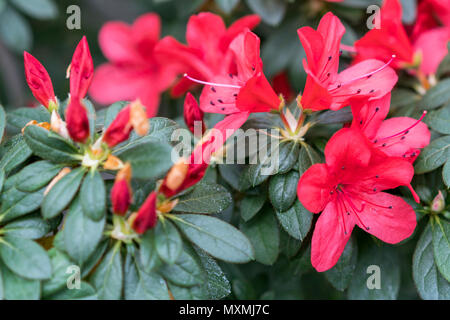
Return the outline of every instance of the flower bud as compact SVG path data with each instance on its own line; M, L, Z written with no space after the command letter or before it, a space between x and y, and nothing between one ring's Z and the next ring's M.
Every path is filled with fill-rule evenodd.
M34 125L38 126L47 130L50 130L50 124L47 122L43 122L39 123L35 120L31 120L22 128L21 133L24 134L24 132L27 126Z
M50 129L55 132L59 134L61 136L67 139L71 138L70 137L67 129L66 124L61 118L57 111L53 109L51 116Z
M132 126L130 124L130 105L121 110L113 121L106 130L102 140L111 148L124 141L128 139L130 134L132 130Z
M156 224L158 219L156 209L157 193L152 191L143 204L140 208L132 221L132 227L136 233L141 234L145 233L149 229L153 228Z
M188 171L189 165L186 159L182 158L177 161L177 162L170 170L168 173L164 182L164 185L168 188L173 191L177 190L182 184L185 180Z
M84 98L87 92L93 77L94 67L91 55L87 41L84 35L82 39L79 43L74 53L70 67L68 68L68 72L70 72L70 93L72 97Z
M433 200L431 204L431 208L432 212L437 213L438 213L442 212L445 208L445 200L441 191L439 190L438 194L436 196Z
M118 173L115 179L115 182L111 191L111 200L113 208L113 212L118 215L125 215L132 201L132 192L130 184L131 178L131 167L129 163L126 163L122 169Z
M130 115L130 123L131 125L138 135L143 136L147 134L150 128L150 127L146 111L146 108L142 104L138 98L137 100L131 103L130 108L131 106Z
M106 170L118 170L123 168L124 166L123 162L117 157L110 154L107 159L103 165L103 168Z
M75 97L71 97L69 104L66 110L66 121L67 129L71 138L76 142L85 143L88 138L90 134L89 127L89 122L86 109L79 98Z
M195 129L195 122L201 122L201 131L199 135L200 137L206 132L206 127L203 121L204 115L203 111L199 107L198 103L191 93L187 93L184 103L184 119L186 124L188 128L192 133L196 134Z
M24 60L25 72L26 80L35 98L44 106L48 109L56 109L58 106L57 100L55 96L54 91L52 84L51 79L48 73L41 63L34 57L26 51L24 53Z

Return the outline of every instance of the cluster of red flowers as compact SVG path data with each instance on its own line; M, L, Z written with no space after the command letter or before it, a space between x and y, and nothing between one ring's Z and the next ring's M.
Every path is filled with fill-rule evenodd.
M417 21L408 34L401 21L401 5L399 0L386 0L381 10L381 27L370 31L355 43L353 65L338 73L344 25L331 13L325 14L317 28L303 27L297 31L306 53L306 59L303 64L307 77L305 88L297 100L300 110L336 110L350 106L353 114L353 122L337 132L329 141L325 149L326 164L314 164L302 176L298 185L298 198L307 209L315 213L323 212L317 221L312 241L311 263L319 271L324 271L335 265L356 225L387 243L396 243L410 236L416 225L415 211L402 198L381 191L407 185L417 202L418 198L410 184L414 173L412 163L429 142L430 133L426 125L419 120L405 117L385 119L389 113L390 93L398 79L395 69L405 68L420 79L433 74L446 52L446 40L450 39L450 6L443 0L422 0ZM185 45L169 36L160 40L160 20L156 14L147 14L136 20L132 26L119 22L107 23L100 32L100 46L110 62L96 69L90 89L91 97L102 103L139 99L145 107L148 118L157 114L160 93L172 86L172 96L180 96L199 84L204 85L198 102L189 92L185 97L184 116L187 126L193 131L195 121L202 121L205 112L227 115L214 127L224 138L215 140L202 126L203 136L188 161L181 159L169 172L156 191L151 193L133 219L133 225L139 234L157 224L157 212L167 212L175 205L171 198L201 180L208 166L210 157L221 148L231 132L241 127L251 113L270 112L282 114L285 98L276 94L263 73L259 37L250 30L261 21L257 15L246 16L227 28L220 17L211 13L201 13L191 17L187 26ZM70 75L71 98L66 112L67 130L72 140L84 143L89 137L89 123L82 101L92 80L93 68L86 42L84 38L75 52ZM132 129L139 130L140 109L131 105L122 110L103 136L103 141L111 147L128 138ZM28 81L37 99L46 106L57 103L47 72L34 58L25 53ZM114 212L123 215L131 202L130 169L126 164L117 176L112 193ZM198 153L202 154L200 163L194 160Z

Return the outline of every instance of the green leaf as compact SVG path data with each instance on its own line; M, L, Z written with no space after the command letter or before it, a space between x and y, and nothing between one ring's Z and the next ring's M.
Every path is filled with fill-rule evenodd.
M158 223L155 229L155 244L156 250L160 258L165 262L169 264L173 264L177 259L181 253L182 249L182 240L180 235L178 231L174 225L169 221L165 221L161 223Z
M248 221L254 217L262 208L264 204L266 199L266 195L246 195L242 200L240 205L240 209L241 217L242 217L244 221Z
M43 20L48 19L52 19L57 17L58 13L57 7L52 0L11 0L11 3L23 12L28 15L34 18Z
M239 183L240 177L242 173L242 166L237 165L225 164L219 164L218 167L221 176L233 189L238 190L239 190Z
M91 277L91 282L97 290L98 299L105 300L117 300L121 298L123 285L123 268L120 250L120 242L117 242L115 246L109 251Z
M140 250L140 262L143 268L144 272L149 273L157 269L162 265L162 261L159 256L156 250L155 238L155 234L154 229L150 229L152 230L147 231L141 239Z
M0 142L1 142L3 137L6 124L6 115L3 107L0 103Z
M65 287L66 287L68 278L70 275L70 273L66 273L69 266L73 265L69 258L66 254L61 252L55 248L51 248L48 252L51 261L53 273L51 279L47 280L42 283L42 294L44 298L52 295L56 293Z
M6 46L15 52L21 54L25 50L30 50L32 43L32 31L30 26L27 20L10 7L8 5L0 14L0 37Z
M397 88L392 91L391 106L391 108L396 109L403 107L407 107L406 106L410 108L417 105L417 102L420 101L421 97L420 95L413 91L408 89L398 88Z
M352 278L354 271L356 267L357 259L357 246L356 241L352 238L350 238L346 245L344 250L338 261L334 267L325 272L326 279L339 291L344 291L348 286Z
M396 300L400 287L400 262L399 257L395 248L385 246L379 247L373 244L368 248L362 251L358 259L358 263L348 289L348 298L354 300ZM378 274L380 277L380 289L371 286L377 284L376 279ZM367 288L369 283L372 289Z
M282 20L286 12L287 4L284 0L246 0L247 5L249 6L252 11L261 16L261 19L266 23L272 26L278 25Z
M80 281L80 289L75 289L77 288L72 289L64 288L64 289L49 297L46 299L53 300L96 300L97 298L95 289L88 283L84 281Z
M11 188L3 192L0 196L1 204L0 209L1 213L0 216L0 220L4 223L34 211L39 208L44 197L43 195L44 189L32 193L28 193L17 190L15 187L11 187Z
M239 230L223 221L213 217L193 214L178 214L174 220L175 224L180 228L188 239L213 257L232 263L244 263L254 259L254 254L252 246L248 239Z
M427 124L433 129L443 134L450 134L450 103L442 108L433 111L429 113L426 119Z
M350 122L352 119L352 114L350 109L348 108L344 108L342 109L337 111L329 110L322 113L318 115L316 122L320 124L326 125L333 124L339 124L347 122Z
M429 90L427 92L419 103L419 107L429 110L430 109L434 109L445 104L450 101L450 79L445 79L441 81L436 85Z
M291 170L298 161L299 153L299 144L295 142L289 141L282 141L279 145L279 169L274 173L281 174L285 173Z
M272 265L277 259L279 251L279 231L276 219L272 210L268 208L266 208L257 216L249 222L241 224L240 230L247 236L254 248L255 256L256 261L268 265Z
M288 234L296 239L301 240L305 238L309 231L311 227L313 214L305 209L298 199L291 208L285 212L281 212L277 211L276 213L278 220L283 228Z
M321 158L317 152L310 146L307 144L303 144L300 150L299 155L299 170L300 176L311 166L314 164L319 163L321 162Z
M98 170L91 170L85 177L81 186L80 193L80 198L82 207L84 212L87 216L93 220L98 221L104 217L106 209L106 190L104 182Z
M447 161L443 167L442 173L443 179L444 182L447 187L450 187L450 161Z
M225 275L219 266L216 261L203 251L198 248L196 251L200 259L201 265L206 273L206 280L204 285L209 296L209 299L216 300L223 299L231 293L231 287L229 282Z
M185 250L182 250L181 253L175 263L170 265L166 264L162 266L162 267L159 271L162 276L169 281L177 285L185 287L189 287L197 285L202 284L204 280L202 270L200 266L194 257Z
M78 196L70 206L64 227L64 238L65 248L70 257L81 266L84 264L96 248L101 239L105 223L105 218L98 221L92 220L84 211L82 208L81 200Z
M125 261L124 270L124 298L127 300L169 300L168 288L163 278L155 273L147 273L143 271L137 263L135 263L134 258L129 254L128 254Z
M16 133L21 133L21 131L31 120L35 120L39 123L40 122L50 122L50 114L44 106L41 105L35 108L31 108L27 107L14 109L14 110L7 113L6 117L7 121L8 131Z
M31 164L22 169L17 175L17 179L15 185L18 190L25 192L32 192L37 190L47 185L58 173L62 167L61 165L54 164L48 161L42 160L44 161L38 161Z
M415 167L415 172L418 174L428 172L433 170L441 166L446 160L450 158L450 135L448 136L441 137L431 142L420 154L416 162Z
M5 171L2 169L0 169L0 195L3 189L3 187L5 180Z
M53 218L62 212L70 203L75 196L77 192L82 180L85 173L85 168L80 167L73 170L58 181L50 190L46 195L43 200L42 204L41 209L42 214L45 219Z
M37 155L42 158L57 163L62 163L71 164L79 162L79 158L77 161L77 156L78 150L61 137L43 128L33 125L25 127L24 133L24 137L28 145L33 151Z
M51 278L52 269L49 257L44 249L32 240L13 237L11 236L5 236L0 243L0 255L3 261L8 267L11 270L18 275L27 279L35 279L39 280Z
M229 15L238 4L239 4L240 0L215 0L215 2L220 9L226 14Z
M172 166L171 153L171 148L169 145L155 141L149 141L144 143L136 145L126 149L123 149L119 152L115 154L124 162L129 161L132 167L134 177L142 179L153 179L158 178L165 174Z
M15 220L2 228L3 232L8 235L21 238L32 239L38 239L43 237L51 231L51 227L49 223L37 215L33 216L27 217Z
M190 213L206 213L204 214L220 213L232 204L232 197L225 187L217 184L203 182L196 185L191 192L185 194L178 198L179 200L176 207L175 206L174 211Z
M8 300L38 300L40 297L41 286L39 280L30 280L20 277L14 273L9 270L3 263L0 263L0 277L3 281L4 298Z
M269 184L269 198L274 208L278 211L285 211L291 207L295 200L297 196L297 185L300 177L297 171L292 170L285 174L279 174L271 177Z
M104 239L106 240L101 241L95 249L94 251L83 264L81 272L81 276L84 277L90 274L92 270L96 267L100 260L103 256L108 246L109 239ZM65 249L65 244L63 247L64 251Z
M175 300L208 300L208 293L204 285L198 285L190 287L184 287L176 285L168 281L168 285L171 293Z
M24 139L20 136L17 136L10 140L8 146L3 156L0 161L0 169L2 169L7 173L15 168L19 165L26 161L32 154L32 150L28 146Z
M437 267L441 274L446 280L450 282L450 223L443 219L436 218L433 227L433 241L434 257Z
M433 243L432 245L433 238L431 225L429 223L421 235L416 247L413 258L413 279L419 294L422 299L431 300L446 300L450 299L450 283L441 275L436 266L433 250Z
M447 45L448 52L449 52L439 65L437 72L437 75L439 78L450 71L450 42L448 42Z

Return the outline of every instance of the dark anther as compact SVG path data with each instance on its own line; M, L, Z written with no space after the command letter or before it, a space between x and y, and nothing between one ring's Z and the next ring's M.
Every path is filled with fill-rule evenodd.
M345 166L342 166L341 169L344 170L345 168Z
M366 230L370 230L370 228L368 227L366 227Z
M414 151L411 155L411 157L417 156L416 155L416 153Z
M373 187L373 191L376 192L377 190L376 186L374 189Z
M401 140L403 140L407 137L403 136L402 135Z
M387 208L391 209L394 208L392 206L392 205Z
M405 135L409 133L409 131L408 129L405 133Z
M359 89L358 88L357 93L360 93L361 91L361 89Z
M384 143L383 142L382 147L385 147L386 145L386 143Z
M371 78L372 75L368 75L367 78Z
M376 107L375 110L375 112L378 112L379 111L379 107Z
M226 109L223 107L220 109L223 111Z
M379 175L376 175L375 178L379 178Z
M370 93L372 93L376 90L372 89L371 88Z
M402 157L405 158L406 158L406 154L403 154Z
M218 100L219 103L223 103L223 100L219 99Z
M360 120L360 124L362 125L363 124L363 120Z
M231 78L233 78L233 74L230 73L229 76Z
M331 189L330 194L334 194L334 191L332 190Z
M347 211L347 215L350 215L350 212Z
M341 50L339 50L339 55L342 55L343 51Z
M329 56L328 58L329 62L332 58L332 56Z
M327 74L327 77L330 77L331 73L329 71Z
M254 66L252 66L252 71L255 71L256 70Z
M216 89L213 87L211 87L211 90L214 92L216 92Z
M377 143L378 142L377 138L375 141L374 139L374 143Z
M341 84L339 84L338 83L337 88L340 88L341 86Z
M213 101L210 101L210 103L212 106L216 106L215 105Z

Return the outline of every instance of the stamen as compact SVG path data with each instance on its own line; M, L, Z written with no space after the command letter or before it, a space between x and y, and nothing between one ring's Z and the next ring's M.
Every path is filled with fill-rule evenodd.
M379 140L377 141L383 141L400 135L409 133L409 129L410 130L419 124L424 118L427 113L427 111L425 110L422 115L414 124L407 128L397 133L387 137L382 138Z
M191 77L187 74L184 74L184 77L194 82L205 85L214 86L220 87L231 88L241 89L241 86L229 84L222 84L209 82L196 79Z
M361 79L368 78L374 74L375 74L383 70L391 64L392 62L396 57L396 55L392 55L390 60L385 64L377 69L368 73L355 78L346 82L340 84L334 88L333 88L328 91L331 91L340 88L341 85L346 85L354 82Z
M338 203L338 205L340 210L339 210L341 214L342 222L343 226L344 234L347 235L346 225L345 223L344 214L341 205L343 205L345 210L345 204L342 204L343 200L339 197L339 193L337 197Z
M412 193L414 200L418 203L420 203L420 198L413 188L412 189L412 185L410 184L407 186L411 193Z
M379 107L377 107L374 109L374 113L371 116L366 122L362 128L363 129L365 129L367 126L373 119L379 110ZM363 121L361 120L360 124L362 124L361 122Z
M370 228L363 223L357 212L361 213L364 210L365 204L363 201L362 204L361 209L358 210L349 197L346 196L343 190L341 190L343 196L350 206L350 207L360 223L366 230L370 230Z

